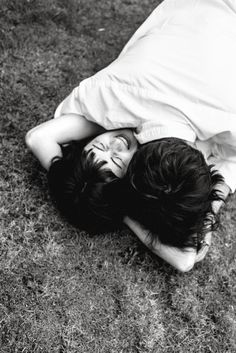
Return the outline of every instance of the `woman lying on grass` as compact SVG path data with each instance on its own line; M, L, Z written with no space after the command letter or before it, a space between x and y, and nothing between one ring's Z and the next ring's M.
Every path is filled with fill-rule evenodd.
M58 208L65 217L74 225L94 231L119 223L123 220L125 224L129 226L144 244L148 246L154 253L181 271L189 271L195 263L203 259L207 253L211 240L211 230L214 224L214 212L212 208L212 200L218 199L212 186L223 180L207 166L201 153L196 149L183 142L193 159L192 168L196 158L201 160L201 175L203 171L203 177L201 181L203 188L205 178L206 186L199 196L196 192L194 199L196 208L191 216L197 217L197 212L201 213L200 229L198 223L192 222L196 225L187 236L183 233L181 238L181 227L184 228L186 220L186 212L184 221L179 223L178 235L174 232L165 234L164 229L160 232L159 227L160 238L156 232L151 233L139 223L143 218L137 208L140 204L140 192L138 200L136 194L131 192L136 173L141 171L132 171L139 157L138 144L131 129L112 130L96 136L88 141L88 136L103 132L102 128L80 116L66 115L46 122L29 131L26 137L26 141L29 148L48 172L50 190ZM183 196L187 196L195 190L193 186L186 193L184 186L179 199ZM185 168L190 166L190 159L186 158L186 163ZM194 180L192 186L196 185L198 180L193 173ZM157 151L162 144L154 142ZM143 157L149 171L148 162L149 158ZM154 217L150 225L155 223L160 224ZM167 227L168 222L161 221L162 225ZM152 208L149 204L146 210L151 212ZM206 227L201 224L204 219L207 223ZM69 143L72 140L78 140L82 141ZM199 230L199 236L193 235ZM153 172L159 174L155 167ZM206 203L206 193L209 197ZM131 215L134 219L124 215ZM168 204L165 211L168 212ZM209 215L213 217L210 221ZM181 210L178 216L181 217ZM200 211L203 206L204 211ZM211 185L206 184L210 181Z
M231 34L236 32L236 6L233 2L214 0L178 0L177 7L175 1L165 0L154 11L132 37L115 61L95 75L81 82L59 106L55 114L55 119L33 129L27 136L27 144L45 168L49 169L49 182L54 194L58 196L57 205L73 220L79 213L86 223L93 223L97 219L121 219L125 215L124 221L152 251L177 268L183 271L189 270L195 263L204 257L208 249L216 213L229 192L234 192L236 187L236 96L236 55L235 36ZM119 142L90 141L88 145L74 147L72 151L60 147L72 140L76 141L103 133L106 129L115 134L112 138ZM123 132L130 128L129 138ZM127 177L122 179L129 165ZM67 192L62 190L67 184ZM136 151L138 143L141 147Z

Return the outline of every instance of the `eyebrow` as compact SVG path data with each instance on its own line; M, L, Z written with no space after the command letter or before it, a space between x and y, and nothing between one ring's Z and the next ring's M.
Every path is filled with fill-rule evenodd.
M102 144L101 147L96 145L97 144L93 144L92 146L93 148L97 148L98 150L103 151L105 152L105 148Z

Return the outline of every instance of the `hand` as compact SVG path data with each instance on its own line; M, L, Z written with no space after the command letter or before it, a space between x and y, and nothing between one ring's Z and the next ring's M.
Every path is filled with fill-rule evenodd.
M202 245L196 256L195 263L202 261L205 257L208 251L211 244L212 232L207 232L205 236L203 242L202 240Z

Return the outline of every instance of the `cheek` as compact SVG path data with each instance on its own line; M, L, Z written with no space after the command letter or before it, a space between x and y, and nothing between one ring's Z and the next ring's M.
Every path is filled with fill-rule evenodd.
M129 164L133 157L136 151L137 150L133 150L133 151L127 154L127 163Z
M124 168L124 169L118 171L116 175L117 175L117 177L121 179L122 178L126 175L127 169L128 168Z
M117 173L114 173L120 178L122 178L126 175L129 163L127 160L126 164L127 165L122 167L124 168L117 170Z

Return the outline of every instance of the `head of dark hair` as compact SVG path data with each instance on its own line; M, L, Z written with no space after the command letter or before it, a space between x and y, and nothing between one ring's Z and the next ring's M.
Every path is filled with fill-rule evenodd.
M150 238L151 244L157 236L161 242L165 244L182 248L189 246L195 247L202 238L208 225L208 231L216 224L214 214L212 208L212 201L221 199L220 195L214 187L218 183L223 181L222 176L213 170L213 166L208 166L205 161L204 157L200 151L192 147L184 141L176 138L164 138L144 145L136 152L130 164L124 181L124 185L127 202L125 212L132 218L139 222L150 231Z
M92 232L109 229L120 222L119 212L112 203L112 197L106 197L108 185L118 183L119 179L109 170L101 168L105 163L95 161L94 154L84 152L84 147L88 141L72 142L63 149L63 158L56 157L53 161L48 173L48 182L51 195L57 207L61 213L68 221L74 225Z

